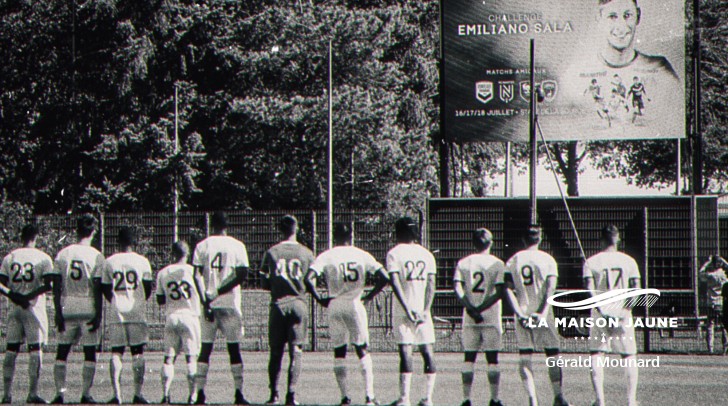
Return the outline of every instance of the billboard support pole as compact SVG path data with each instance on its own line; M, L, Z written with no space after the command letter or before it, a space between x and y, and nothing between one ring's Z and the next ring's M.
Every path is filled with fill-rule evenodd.
M512 176L513 178L512 169L512 157L511 159L512 151L512 146L511 142L505 142L505 152L506 156L505 165L505 178L504 197L512 197Z
M529 182L530 189L529 193L530 199L530 220L531 224L538 224L537 205L536 177L537 161L537 153L536 120L537 120L536 109L535 63L535 39L530 39L530 92L529 104L530 108L529 127L530 157L530 162L529 167L530 171Z
M694 100L694 118L693 171L692 188L693 194L699 195L703 193L703 163L702 154L703 144L701 124L701 90L700 86L701 74L701 54L700 49L701 45L700 30L700 0L693 0L693 21L694 39L693 44L694 60L694 86L693 90Z
M682 159L681 155L682 145L681 140L679 137L676 141L676 178L675 195L680 197L681 193L681 189L682 167Z

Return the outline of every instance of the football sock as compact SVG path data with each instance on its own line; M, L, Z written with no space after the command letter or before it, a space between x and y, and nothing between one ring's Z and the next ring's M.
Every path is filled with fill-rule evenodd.
M195 360L187 361L187 369L188 373L187 376L189 395L193 396L196 391L196 385L197 367L197 363ZM174 370L174 366L172 364L172 370Z
M141 397L142 393L142 387L144 382L145 366L145 357L141 354L137 354L132 356L133 379L134 383L134 392L135 396Z
M360 359L362 376L363 376L365 383L366 396L371 399L375 397L374 394L373 364L371 356L367 353L365 356Z
M162 382L164 391L164 396L169 397L172 382L173 382L175 370L174 372L174 365L165 363L162 368L161 373ZM194 392L189 392L192 393Z
M410 371L406 373L400 373L400 387L401 399L407 403L409 403L412 374Z
M432 401L435 386L436 378L437 373L427 373L426 375L425 373L426 381L426 399L430 401Z
M498 364L488 364L488 378L491 394L491 399L496 401L499 400L499 390L500 378L501 372Z
M197 366L198 370L196 381L198 391L199 390L204 390L206 386L209 367L209 364L207 363L198 362Z
M82 371L82 396L84 397L89 396L90 391L93 384L96 368L96 362L88 361L84 361Z
M280 373L281 367L282 357L282 353L271 352L269 356L268 370L269 380L269 384L270 390L272 395L277 392L278 381Z
M122 358L121 354L113 352L110 361L110 374L114 395L117 399L121 400L121 375L123 367Z
M474 362L464 362L462 372L461 370L463 393L463 399L466 400L470 399L472 391L472 386L474 378Z
M291 352L291 358L289 367L288 384L288 392L295 393L297 383L301 372L302 366L302 361L303 353L301 349L297 348Z
M532 404L535 403L537 404L537 400L535 385L533 377L533 373L531 356L530 354L521 355L519 362L519 373L521 378L530 400Z
M42 365L42 353L39 349L39 351L31 351L29 354L29 363L28 367L29 385L28 393L29 397L38 397L38 383L40 372Z
M555 397L562 394L562 372L561 367L557 366L548 366L548 372L553 391Z
M340 391L342 398L348 396L347 385L347 372L344 358L334 358L334 372Z
M17 352L6 352L3 362L3 379L4 393L3 391L5 397L10 397L12 388L13 379L15 371L16 360L17 356Z
M627 384L628 405L633 406L637 404L636 395L637 391L638 377L638 368L634 362L634 364L629 361L635 359L634 355L623 358L628 361L625 369L626 374L627 378Z
M600 354L595 354L591 356L591 374L592 382L596 397L597 406L601 406L605 404L604 397L604 391L603 384L604 376L603 369L600 365L599 360L604 356Z
M66 390L66 378L67 366L66 361L57 360L54 366L54 379L56 390L56 394L62 396Z
M242 393L244 384L243 377L243 364L231 364L230 368L234 383L235 389Z

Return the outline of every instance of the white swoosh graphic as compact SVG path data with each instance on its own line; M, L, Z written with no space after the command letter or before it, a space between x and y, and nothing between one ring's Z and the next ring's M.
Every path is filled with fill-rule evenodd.
M631 299L632 303L641 302L645 302L649 304L654 303L654 301L647 300L636 300L632 298L643 296L646 299L650 295L660 296L660 290L651 288L647 289L635 288L630 289L617 289L604 292L598 294L599 291L583 290L577 290L565 292L551 296L547 300L548 304L556 307L565 308L571 310L585 310L603 306L617 302L622 302L627 299ZM560 302L556 300L560 297L580 293L598 293L589 298L575 302Z

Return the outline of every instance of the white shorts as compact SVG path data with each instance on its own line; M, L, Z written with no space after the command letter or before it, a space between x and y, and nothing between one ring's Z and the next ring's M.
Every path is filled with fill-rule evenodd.
M174 357L182 350L188 356L195 356L199 355L201 342L201 334L200 317L188 314L172 314L167 317L167 321L165 327L165 346L164 350L166 356Z
M360 346L369 343L368 323L366 311L361 301L357 299L355 300L344 298L331 300L329 307L330 333L333 347L336 348L348 345L349 343Z
M590 333L591 340L589 351L594 352L613 353L623 355L636 355L637 349L634 326L630 320L630 327L626 327L623 325L629 321L622 319L617 327L611 328L608 326L602 327L592 326Z
M30 310L26 310L21 308L15 308L10 311L8 315L7 326L7 343L17 343L21 344L24 340L28 345L37 344L46 344L48 333L48 321L46 312L42 311L37 314Z
M542 351L545 349L560 349L560 342L558 333L555 325L555 321L552 317L548 322L548 327L543 327L531 328L523 327L520 323L516 323L516 335L518 347L519 350L525 350Z
M86 324L91 320L85 317L80 318L75 317L65 319L65 331L58 334L57 339L58 344L67 345L72 345L79 344L83 346L97 346L99 343L99 331L101 327L93 332L89 331L90 327Z
M223 308L213 308L214 322L207 321L204 317L200 317L201 329L201 337L203 343L212 343L215 339L217 330L220 330L225 338L227 343L240 343L244 335L244 328L242 320L242 315L233 309Z
M397 333L398 344L420 345L431 344L435 343L435 334L433 322L429 314L423 322L416 325L405 316L402 314L396 314L393 318L394 327Z
M462 328L462 343L463 351L468 352L493 351L500 351L502 348L502 330L495 326L483 325L466 325L464 324Z
M148 340L148 325L144 322L137 322L117 323L119 322L109 324L109 343L112 348L117 347L136 346L146 344Z

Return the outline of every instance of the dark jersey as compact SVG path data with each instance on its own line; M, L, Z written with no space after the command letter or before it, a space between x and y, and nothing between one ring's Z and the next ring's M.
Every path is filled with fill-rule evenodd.
M272 301L274 302L287 297L296 297L304 295L305 291L305 286L303 280L314 259L312 251L306 247L296 242L285 241L271 247L266 253L263 259L260 271L263 277L268 279L270 287Z

